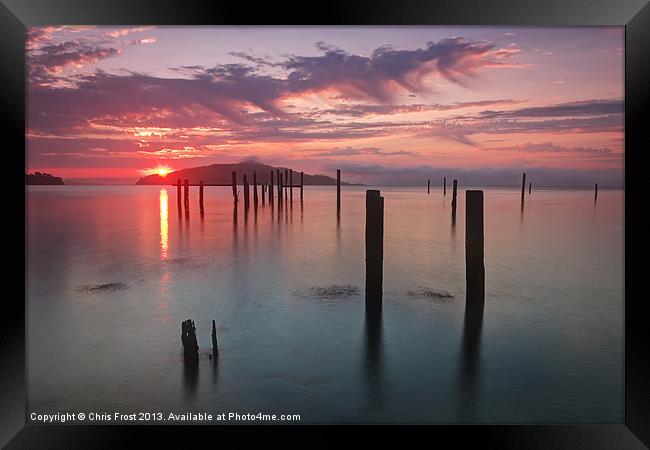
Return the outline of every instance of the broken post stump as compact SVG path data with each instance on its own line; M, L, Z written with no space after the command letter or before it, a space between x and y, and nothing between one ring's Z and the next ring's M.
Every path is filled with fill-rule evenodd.
M273 199L274 179L274 173L271 169L270 176L269 195L269 203L271 204L273 203Z
M598 183L595 183L594 192L594 201L598 200L597 199L598 193Z
M216 331L216 327L215 320L212 320L212 346L213 354L215 357L218 352L217 338Z
M529 183L529 186L528 193L531 194L532 187L532 183Z
M199 201L200 211L203 211L204 209L204 184L203 180L200 181L199 190Z
M249 195L249 185L247 179L247 177L244 173L243 178L244 199L244 206L246 211L249 207L250 200Z
M232 173L232 179L231 181L232 187L233 201L236 206L238 199L237 190L236 173L234 170Z
M184 206L187 212L188 209L189 211L189 181L190 180L186 179L184 181Z
M376 311L381 310L382 306L383 288L383 252L384 198L380 196L380 190L366 190L366 224L365 228L366 258L366 278L365 283L366 305L366 309Z
M289 171L289 176L290 194L290 200L292 203L293 199L293 171L291 168Z
M256 172L254 169L253 176L253 197L254 207L257 208L258 204L258 198L257 185Z
M484 245L484 211L483 190L468 190L466 193L466 211L465 248L466 270L466 302L472 304L483 303L485 295Z
M300 175L300 198L302 201L303 197L304 177L304 174L301 170Z
M178 179L177 182L177 205L179 210L183 209L182 208L181 193L181 179Z
M182 333L181 337L183 348L184 363L191 365L195 365L198 364L198 345L196 337L196 332L194 323L190 318L182 322Z
M524 197L525 191L526 177L526 173L523 173L522 181L521 196L521 202L525 202L524 201L525 195Z
M430 194L430 179L428 179L427 182L427 193Z
M454 219L456 215L457 197L457 179L453 179L452 198L452 204L451 202L452 210L452 217L454 217Z
M341 181L341 170L337 168L337 217L340 217L341 203L341 197L340 199L341 191L340 185Z
M446 196L446 177L443 177L443 196Z

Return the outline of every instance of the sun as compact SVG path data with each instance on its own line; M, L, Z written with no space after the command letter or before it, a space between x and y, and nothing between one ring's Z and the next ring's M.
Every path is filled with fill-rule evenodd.
M159 167L156 169L156 173L160 176L163 177L167 177L165 176L170 173L171 170L169 168L163 167Z

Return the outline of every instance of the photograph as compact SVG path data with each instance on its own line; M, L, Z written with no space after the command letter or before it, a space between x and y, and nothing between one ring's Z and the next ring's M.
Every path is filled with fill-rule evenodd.
M25 28L25 335L27 423L146 424L608 424L624 422L625 314L625 26L278 26L50 25Z

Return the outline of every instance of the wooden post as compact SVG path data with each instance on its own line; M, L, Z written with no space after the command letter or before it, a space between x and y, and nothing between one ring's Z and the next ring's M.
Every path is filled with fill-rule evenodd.
M452 216L454 217L456 216L457 196L457 179L453 179L452 199L452 204L451 202L452 210Z
M189 181L190 180L186 179L184 181L184 206L187 212L189 209Z
M235 205L237 204L238 200L237 190L236 173L234 170L232 173L232 179L231 184L232 182L232 187L233 201Z
M341 199L340 195L341 193L340 185L341 179L341 170L337 168L337 217L340 217L341 203Z
M383 288L383 244L384 198L380 196L380 190L366 190L366 215L365 238L366 250L366 274L365 287L366 309L376 311L381 310L382 306Z
M276 170L277 181L278 205L280 206L282 203L282 179L280 169Z
M526 181L526 173L523 173L522 181L521 198L521 202L524 202L525 187Z
M291 169L289 171L289 175L290 193L290 197L291 203L293 200L293 170Z
M529 186L528 193L531 194L532 187L532 183L529 183Z
M253 195L254 207L257 208L258 204L257 182L256 176L256 172L254 169L253 176Z
M484 250L484 224L483 191L479 190L468 190L466 193L466 235L465 239L466 279L466 302L472 304L483 303L485 295Z
M218 352L218 348L216 331L216 327L215 320L212 320L212 339L213 355L217 356L216 355Z
M274 179L274 174L273 170L271 170L270 175L269 195L269 203L272 204L273 204L273 199Z
M598 200L597 199L598 193L598 183L595 183L594 194L594 201Z
M179 210L183 209L182 208L181 193L181 179L178 179L177 182L177 205Z
M243 178L244 199L244 206L246 211L249 207L250 198L249 197L249 185L247 179L247 177L244 173Z
M194 323L190 318L182 322L182 333L181 337L183 349L184 362L189 365L194 365L198 364L198 345L196 337L195 327Z
M443 195L446 196L446 177L443 177Z
M301 170L300 175L300 198L302 202L303 196L304 178L304 174Z
M430 194L430 179L428 179L427 182L427 193Z
M204 209L204 184L203 180L200 181L199 192L199 196L200 210L203 211Z
M262 206L264 207L265 204L266 192L265 190L267 185L263 183L261 185L261 192Z
M282 191L284 194L284 200L288 200L287 191L287 185L289 182L289 171L288 169L284 169L284 174L282 177Z

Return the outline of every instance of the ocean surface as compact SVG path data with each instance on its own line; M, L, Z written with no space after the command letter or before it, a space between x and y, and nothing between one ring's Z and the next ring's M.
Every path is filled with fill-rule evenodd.
M521 208L519 189L485 188L485 244L486 296L484 309L470 321L465 318L464 188L459 186L457 221L451 219L451 187L443 197L441 187L391 187L380 187L385 204L383 313L379 319L365 318L364 257L365 187L343 187L341 218L336 220L336 187L305 187L303 203L297 190L283 209L260 204L246 213L242 203L234 214L230 187L206 187L204 217L199 212L198 187L191 188L190 215L179 214L174 186L28 186L27 191L27 336L28 410L40 413L71 412L182 412L300 414L302 423L618 423L623 422L624 191L601 189L596 203L591 190L535 189ZM198 371L187 370L182 361L181 322L190 317L196 324L200 355ZM216 320L220 355L211 359L211 320Z

